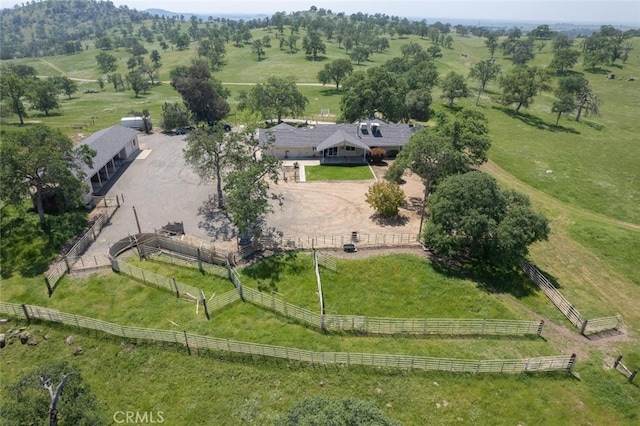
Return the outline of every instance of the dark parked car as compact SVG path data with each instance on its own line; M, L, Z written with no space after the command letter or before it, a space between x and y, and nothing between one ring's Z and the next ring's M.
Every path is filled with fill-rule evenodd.
M232 130L232 126L228 123L223 123L223 127L225 132L229 132ZM214 127L219 123L215 121L214 121L210 121L209 124L210 127Z
M175 134L178 135L184 135L188 133L192 130L192 127L190 126L184 126L176 131Z

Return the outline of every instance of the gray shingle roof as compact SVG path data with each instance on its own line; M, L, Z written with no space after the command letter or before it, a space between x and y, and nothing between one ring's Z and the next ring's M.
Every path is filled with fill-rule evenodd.
M82 162L82 168L85 174L89 177L105 165L116 155L123 149L130 140L137 136L138 131L133 129L117 125L98 131L80 142L80 145L87 145L92 149L94 149L97 153L93 160L93 168L90 169Z
M345 132L343 129L339 129L326 139L319 144L316 148L319 152L320 151L343 144L343 143L363 149L366 151L370 151L370 148L361 139L357 138L349 133Z
M275 137L275 148L283 148L318 147L324 142L335 136L338 131L342 131L345 136L349 135L355 140L360 141L369 147L385 146L402 147L407 143L411 135L421 127L407 124L393 124L376 119L347 124L319 124L313 127L295 128L285 123L281 123L271 129L259 129L259 140L262 145L267 144L270 133ZM376 123L379 130L374 135L371 131L371 123ZM367 131L360 131L360 123L366 123Z

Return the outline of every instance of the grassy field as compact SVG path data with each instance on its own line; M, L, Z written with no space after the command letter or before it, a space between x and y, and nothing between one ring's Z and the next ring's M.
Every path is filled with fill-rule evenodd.
M369 165L355 164L344 164L342 165L331 165L305 166L306 180L309 181L339 181L362 180L372 180L374 177Z
M162 411L171 424L242 424L245 417L259 424L269 424L304 395L349 396L372 400L391 416L409 424L448 424L455 421L501 425L507 418L526 423L575 424L589 422L597 424L632 424L636 418L637 390L625 384L621 374L601 369L602 357L597 351L578 363L579 379L563 374L473 376L464 374L405 372L385 369L314 367L274 361L242 359L204 352L189 357L184 349L128 342L40 322L27 328L41 342L35 347L15 343L6 348L2 379L11 382L32 365L65 359L80 370L101 403L101 413L107 418L122 410ZM46 297L41 279L3 288L3 300L33 303L123 324L172 329L170 321L191 332L241 340L327 351L378 352L466 358L513 358L560 353L562 342L552 338L391 338L357 337L347 334L324 335L249 304L238 303L213 314L211 322L195 313L194 304L176 299L173 295L111 273L101 273L85 279L64 279L52 299ZM335 300L351 295L359 301L343 308L347 312L390 314L432 313L447 316L474 316L473 300L480 302L485 313L502 312L500 316L525 318L527 314L512 297L496 298L472 282L440 275L421 259L411 255L399 255L338 262L338 273L321 270L330 306L337 305ZM315 283L310 255L302 253L271 259L241 272L246 283L273 279L278 292L289 300L312 304ZM135 264L211 291L224 291L232 286L224 280L162 263L130 259ZM82 355L75 355L63 339L74 334L74 346L83 347ZM370 291L373 285L380 286L382 270L387 277L384 290ZM21 324L16 322L0 326L0 333ZM403 308L413 298L418 304ZM369 297L357 297L365 290ZM137 395L134 403L129 395Z
M77 342L85 351L75 357L63 338L78 331L39 323L29 327L36 336L52 336L35 347L16 344L5 347L0 365L4 384L36 365L64 358L80 369L101 402L106 419L118 410L165 410L166 424L269 424L300 398L307 395L352 396L373 401L390 415L408 424L592 424L637 425L640 402L639 386L626 384L623 375L611 370L612 360L620 353L630 368L640 368L640 310L640 276L637 268L640 257L640 121L640 84L625 78L640 75L640 57L635 50L627 64L590 73L577 66L603 101L601 117L585 117L578 123L564 116L557 127L551 109L553 95L543 92L530 108L517 116L495 101L500 95L496 82L489 83L479 108L488 118L493 143L484 170L497 177L502 185L524 191L551 220L551 239L531 247L531 259L558 284L562 293L588 318L621 314L624 336L591 342L570 331L559 335L548 329L543 339L358 338L350 335L324 335L251 305L238 303L215 314L210 322L194 305L111 272L80 279L64 278L52 299L47 298L42 276L43 235L22 231L26 223L3 212L1 300L41 305L128 325L171 328L174 322L190 332L248 341L330 351L409 353L472 358L521 357L578 351L577 379L568 375L480 376L314 367L213 357L209 355L188 357L184 350L129 343L79 332ZM441 272L419 258L402 256L338 263L339 273L321 270L329 312L398 317L427 316L525 318L540 315L552 324L571 329L568 323L540 292L530 290L515 276L518 291L504 291L510 282L470 281ZM61 99L61 112L48 118L32 111L28 120L44 122L78 139L114 123L131 111L149 109L157 125L162 103L180 100L167 82L171 67L187 63L196 56L194 43L187 51L162 51L154 45L162 54L161 84L136 99L130 91L116 93L111 86L94 95L83 92L98 89L94 47L77 55L19 60L35 67L39 75L63 75L84 80L71 100ZM304 119L318 120L321 108L339 116L340 93L333 87L317 85L316 73L330 60L346 56L335 43L327 43L326 60L314 62L272 47L259 63L249 47L227 46L227 64L213 74L230 88L232 112L227 121L234 122L238 93L274 74L294 74L309 103ZM280 277L244 269L246 284L276 290L291 302L316 310L315 279L308 254L285 261ZM489 57L482 39L454 35L453 48L436 61L441 76L452 70L466 75L472 63ZM207 295L232 289L228 281L159 263L133 261L140 266L204 289ZM378 66L398 54L400 46L413 40L428 47L426 39L392 37L390 51L375 55L358 69ZM2 133L18 130L17 117L1 118ZM552 56L549 45L536 56L534 64L547 65ZM33 238L13 251L6 250L22 232ZM129 53L119 50L119 72L124 74ZM448 111L435 89L433 107L438 111ZM455 101L460 106L474 108L474 97ZM507 71L511 61L498 55L498 63ZM254 37L275 36L267 30L254 30ZM605 80L604 73L611 71L618 75L617 80ZM22 259L7 269L10 256ZM0 333L17 325L0 326Z

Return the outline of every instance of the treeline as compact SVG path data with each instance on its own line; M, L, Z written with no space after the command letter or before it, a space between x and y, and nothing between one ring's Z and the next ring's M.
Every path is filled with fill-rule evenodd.
M111 1L63 0L50 0L37 2L33 0L11 8L0 10L0 19L2 30L2 48L0 52L0 59L12 59L16 58L50 56L76 53L84 49L82 41L103 35L111 28L130 25L152 18L149 14L130 9L125 6L117 8Z
M387 37L406 37L412 35L428 39L441 46L451 47L453 32L463 36L487 37L490 33L496 37L508 36L515 28L495 28L480 26L453 25L437 21L428 25L426 20L417 21L379 13L369 14L360 12L348 15L342 12L334 14L331 10L313 7L309 10L289 13L278 12L270 17L242 20L209 17L205 20L195 15L190 15L188 20L182 15L167 16L153 15L123 6L117 8L109 1L99 2L92 0L50 0L38 2L34 0L13 8L0 11L0 18L3 30L0 59L7 59L74 54L88 48L86 41L94 39L97 48L108 50L112 48L128 47L133 39L143 40L148 43L159 42L163 50L174 49L183 50L189 48L191 41L199 44L198 56L210 56L212 68L220 65L224 54L219 44L233 42L237 47L251 43L251 29L273 27L280 47L298 51L297 41L305 42L298 35L303 28L307 33L320 35L330 41L334 41L347 50L364 47L372 51L381 51L388 47ZM549 40L560 32L551 30L548 25L542 25L529 32L532 39ZM640 29L625 31L629 37L640 35ZM570 35L589 36L589 32Z

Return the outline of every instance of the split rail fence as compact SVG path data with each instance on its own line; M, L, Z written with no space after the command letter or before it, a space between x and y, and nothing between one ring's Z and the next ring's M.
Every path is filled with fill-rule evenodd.
M615 370L620 372L627 378L629 383L632 383L638 372L638 370L637 369L632 371L622 363L622 359L623 357L624 356L620 355L616 358L616 360L614 364L614 368Z
M324 235L302 236L273 236L262 239L262 244L268 246L269 243L285 249L342 248L344 244L353 243L360 247L388 247L409 246L418 245L419 241L416 234L402 233L404 234L362 234L354 231L351 235Z
M201 302L209 318L210 313L240 299L263 307L307 325L331 332L348 331L366 334L392 335L399 334L430 335L541 335L545 321L532 321L497 319L437 319L373 318L361 316L341 315L330 315L314 312L268 294L249 287L244 287L237 271L231 266L228 257L218 252L196 249L188 243L155 234L142 234L137 236L127 237L112 246L110 251L113 270L127 275L144 283L149 284L173 293L178 297L194 302ZM222 295L206 299L202 290L118 260L117 255L137 245L141 256L156 256L159 252L181 263L217 274L228 278L236 289L237 297L231 296L233 290ZM324 264L331 268L337 269L334 258L316 252L318 264Z
M583 318L577 308L571 304L539 270L536 266L527 260L523 260L521 265L523 270L530 278L547 296L566 318L586 336L597 333L610 330L617 330L620 324L620 316L605 317L589 319Z
M78 260L82 261L81 256L86 250L92 242L96 240L104 226L109 223L110 219L120 206L121 202L118 195L114 198L108 198L104 197L95 199L96 203L96 209L100 209L103 211L96 215L94 223L72 247L52 269L45 278L45 282L49 297L51 297L58 281L66 274L69 273Z
M576 362L576 354L521 359L485 360L455 359L393 354L371 354L340 352L318 352L286 347L236 341L175 331L126 326L37 306L0 302L0 313L21 317L25 317L27 321L41 320L54 322L85 329L98 331L127 339L136 339L184 345L190 355L193 349L202 349L247 355L282 359L317 365L327 365L366 366L377 368L396 368L412 370L461 372L476 373L512 373L553 371L562 372L571 372Z

